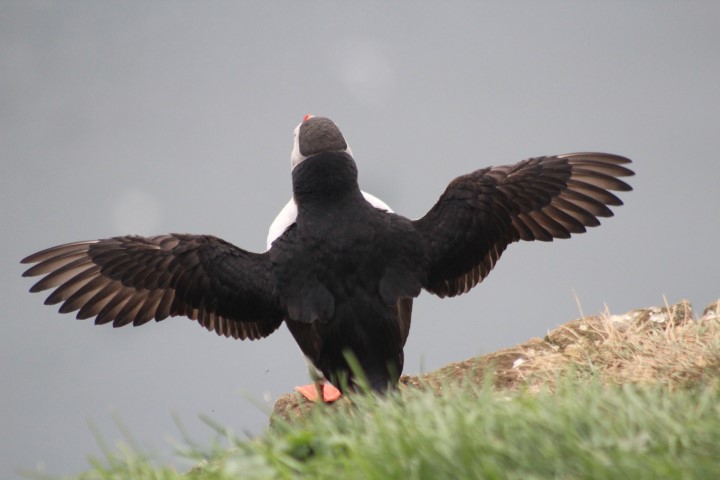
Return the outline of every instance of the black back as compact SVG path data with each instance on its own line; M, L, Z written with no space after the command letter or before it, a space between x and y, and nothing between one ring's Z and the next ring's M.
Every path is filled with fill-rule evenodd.
M288 315L287 323L302 350L327 377L333 379L345 375L353 379L344 355L349 351L356 357L373 388L383 390L396 381L402 369L402 351L409 329L411 298L417 296L425 282L424 273L425 256L420 238L409 221L403 217L378 210L365 201L357 185L357 170L351 157L344 153L332 152L308 158L293 170L294 196L299 208L295 226L274 242L271 252L275 285Z

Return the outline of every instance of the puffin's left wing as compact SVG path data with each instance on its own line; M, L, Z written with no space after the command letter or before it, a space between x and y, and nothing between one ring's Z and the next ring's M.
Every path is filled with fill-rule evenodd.
M568 238L574 233L583 233L586 228L599 225L598 217L608 217L613 215L608 206L620 206L623 202L609 191L631 191L631 186L616 178L633 175L632 171L622 165L630 163L629 159L619 156L601 153L576 153L547 157L532 158L513 165L485 168L454 179L431 210L423 217L412 222L425 239L430 261L427 290L441 297L458 295L467 292L487 276L506 247L511 243L521 240L551 241L555 238Z
M219 335L243 339L255 339L264 337L275 331L283 321L284 314L274 296L268 253L260 254L245 251L219 238L205 235L170 234L151 237L127 236L72 243L50 248L23 259L21 263L37 263L22 276L44 276L30 290L36 292L54 288L45 304L61 304L60 314L78 310L77 319L94 318L96 324L112 323L116 328L128 324L141 325L153 319L160 321L170 316L186 316Z

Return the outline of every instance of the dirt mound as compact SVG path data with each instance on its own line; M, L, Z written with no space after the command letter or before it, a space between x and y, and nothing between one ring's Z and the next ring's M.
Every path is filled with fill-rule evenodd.
M694 319L691 305L685 300L674 305L633 310L623 315L602 314L573 320L551 331L543 338L533 338L515 347L459 362L449 364L435 371L417 376L404 375L400 381L400 392L409 389L430 389L441 395L446 387L462 382L483 383L487 375L492 375L494 388L505 390L552 388L558 379L571 374L580 379L598 378L603 382L612 384L648 382L665 384L672 388L690 384L703 383L720 377L720 299L706 308L700 318ZM303 417L314 406L298 394L289 394L278 398L271 418L290 420Z

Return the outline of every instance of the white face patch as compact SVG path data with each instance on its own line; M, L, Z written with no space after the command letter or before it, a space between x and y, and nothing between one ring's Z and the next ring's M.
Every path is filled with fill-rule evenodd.
M295 128L293 136L293 148L291 154L291 170L292 170L303 161L307 158L300 153L299 144L299 131L302 123Z
M283 207L272 223L269 229L266 241L266 247L269 251L273 242L278 238L291 226L295 223L298 212L297 205L293 197L289 202ZM362 191L364 198L376 209L392 213L394 212L386 203L374 196L366 192Z

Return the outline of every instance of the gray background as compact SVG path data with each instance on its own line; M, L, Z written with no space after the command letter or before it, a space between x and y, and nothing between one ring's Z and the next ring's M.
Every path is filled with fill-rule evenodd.
M112 420L115 414L145 447L168 459L172 448L167 438L179 436L170 414L177 413L194 438L204 444L213 434L196 416L201 413L237 432L261 433L274 399L307 379L301 354L284 328L267 340L243 343L220 338L181 318L135 328L96 327L42 305L43 296L26 293L32 282L21 277L20 257L58 243L130 233L210 232L249 250L262 251L267 227L290 196L289 156L293 129L305 113L329 116L338 123L356 154L362 187L412 219L423 215L453 177L490 164L512 163L531 156L587 150L620 153L634 159L634 192L621 195L627 204L599 228L568 241L510 246L491 276L468 295L447 301L424 294L416 302L414 324L406 350L406 373L417 373L523 341L579 316L575 293L584 313L615 312L689 298L698 310L718 297L718 153L720 145L720 2L439 2L434 6L393 2L184 2L5 2L0 2L0 222L3 238L0 260L2 319L0 337L0 477L9 478L19 467L65 474L87 468L86 456L101 453L87 424L92 421L111 445L123 437Z

